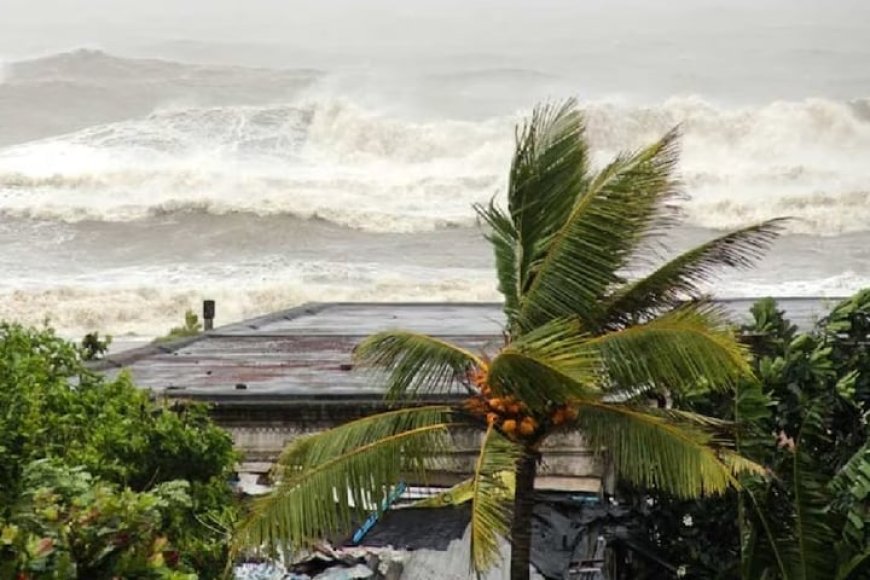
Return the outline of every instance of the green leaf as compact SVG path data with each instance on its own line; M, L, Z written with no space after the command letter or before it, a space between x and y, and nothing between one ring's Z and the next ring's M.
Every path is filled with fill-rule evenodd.
M747 349L737 341L734 332L716 308L702 303L693 303L681 307L648 322L605 334L591 340L589 345L600 348L605 367L613 385L623 388L641 385L677 391L690 391L699 387L724 389L734 385L737 380L751 376Z
M599 392L599 383L602 376L602 359L597 348L590 346L590 337L582 333L578 321L569 319L554 320L514 340L496 355L489 366L488 383L500 394L514 396L533 409L541 411L553 403L561 404L573 399Z
M826 428L823 414L824 402L819 401L808 408L796 439L792 463L793 472L795 545L790 546L790 563L794 577L805 579L825 578L831 576L836 567L832 565L830 551L835 539L835 534L827 519L826 513L831 500L823 475L815 466L812 441L819 441L826 438Z
M0 544L9 545L13 543L16 539L18 537L19 529L17 526L10 524L3 526L0 530Z
M451 409L442 405L401 409L363 418L320 433L298 439L285 450L279 460L281 481L273 492L255 502L249 516L241 526L238 539L239 545L256 549L265 546L273 551L303 546L314 540L331 534L348 532L353 522L358 521L383 503L393 486L410 472L424 479L428 461L445 449Z
M761 473L761 468L730 450L717 445L712 433L705 428L705 421L685 415L678 415L643 407L587 401L581 401L579 405L578 425L592 448L598 451L607 450L618 475L638 485L662 490L683 498L694 498L702 495L722 493L729 487L740 487L735 477L738 473L746 471Z
M518 260L522 252L519 246L519 235L509 216L491 200L487 206L477 204L473 206L480 219L489 227L489 232L484 236L493 245L496 271L498 282L498 288L504 297L504 308L508 321L514 320L518 313L521 288Z
M490 426L485 434L471 484L472 497L471 532L471 547L472 567L479 575L491 567L499 553L498 537L508 537L511 518L511 505L513 494L506 484L502 474L514 472L521 449L501 435L494 427Z
M562 227L573 206L586 189L588 182L588 148L584 135L584 124L575 99L569 99L559 103L537 106L530 118L518 132L515 151L510 169L507 195L508 211L500 209L491 202L488 207L476 206L478 214L493 232L487 237L494 245L500 291L505 295L505 310L510 328L516 327L520 300L531 282L538 264L545 255L550 241Z
M471 352L434 337L412 332L393 330L378 333L367 338L358 345L354 351L354 359L361 366L386 372L387 397L392 400L421 393L445 393L460 379L464 379L473 367L483 367L483 362Z
M870 544L870 441L864 443L840 469L830 481L829 486L835 497L833 504L839 512L844 513L846 517L843 534L851 545L860 552L869 548Z
M744 269L752 267L763 255L779 234L784 220L774 219L731 232L687 251L663 265L647 276L620 289L608 302L606 319L612 324L625 324L632 321L641 320L662 310L676 307L688 299L700 299L704 294L699 284L713 280L723 267Z
M603 298L611 287L622 281L618 271L626 265L636 247L661 221L666 209L666 202L677 194L677 182L672 176L677 160L677 131L672 131L654 144L634 154L621 156L602 170L576 199L562 226L547 243L543 257L535 264L532 279L522 297L518 323L525 332L556 318L578 316L587 328L596 328L603 313Z

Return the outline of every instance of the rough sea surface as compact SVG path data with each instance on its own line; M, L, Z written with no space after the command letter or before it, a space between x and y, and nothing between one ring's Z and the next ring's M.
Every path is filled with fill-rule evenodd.
M497 300L491 255L476 226L471 204L503 195L516 124L539 99L574 95L584 108L596 165L622 150L640 147L678 124L682 132L683 221L670 244L671 253L732 228L777 216L794 216L786 234L756 270L725 275L709 287L717 296L842 296L870 284L870 79L866 66L870 49L854 23L834 19L817 32L746 26L741 47L707 46L697 32L676 28L665 42L649 35L627 36L634 44L593 43L575 60L454 52L443 57L414 55L388 62L304 58L295 53L188 42L153 43L117 51L77 49L50 54L5 56L0 84L0 318L36 323L48 317L66 335L79 336L91 330L145 337L163 333L205 298L216 299L220 324L309 301L340 300Z

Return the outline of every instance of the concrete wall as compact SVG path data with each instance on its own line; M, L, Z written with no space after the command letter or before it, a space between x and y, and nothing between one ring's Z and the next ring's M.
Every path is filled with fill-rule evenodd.
M296 410L290 407L267 409L238 409L234 412L227 408L215 410L216 421L232 434L237 447L244 453L243 471L264 472L288 444L299 437L333 427L364 413L366 405L356 404L349 407L300 405ZM599 492L602 469L601 462L585 447L582 437L575 432L551 436L542 447L543 460L540 467L537 487L541 489L592 492ZM451 485L465 478L473 471L483 432L469 429L454 433L450 453L437 461L437 466L426 483L430 485ZM368 405L370 411L378 410Z

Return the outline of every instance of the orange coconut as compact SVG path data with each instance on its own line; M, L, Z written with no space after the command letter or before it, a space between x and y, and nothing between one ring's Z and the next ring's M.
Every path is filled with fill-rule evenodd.
M536 431L537 427L537 423L534 418L530 417L525 417L521 422L519 428L520 433L525 436L532 435Z
M490 408L494 409L494 410L503 412L505 409L504 401L499 398L492 398L488 400Z

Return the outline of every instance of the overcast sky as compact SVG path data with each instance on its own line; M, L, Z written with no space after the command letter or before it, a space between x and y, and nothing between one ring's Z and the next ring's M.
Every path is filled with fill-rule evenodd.
M549 52L565 50L578 43L606 40L613 43L636 36L683 38L689 43L723 35L733 37L749 29L760 35L767 31L779 42L831 43L836 48L870 40L870 2L861 0L352 0L0 0L0 52L8 56L44 52L79 46L94 46L120 50L168 40L281 43L311 50L339 51L363 47L375 53L399 50L431 51L434 45L445 51Z

